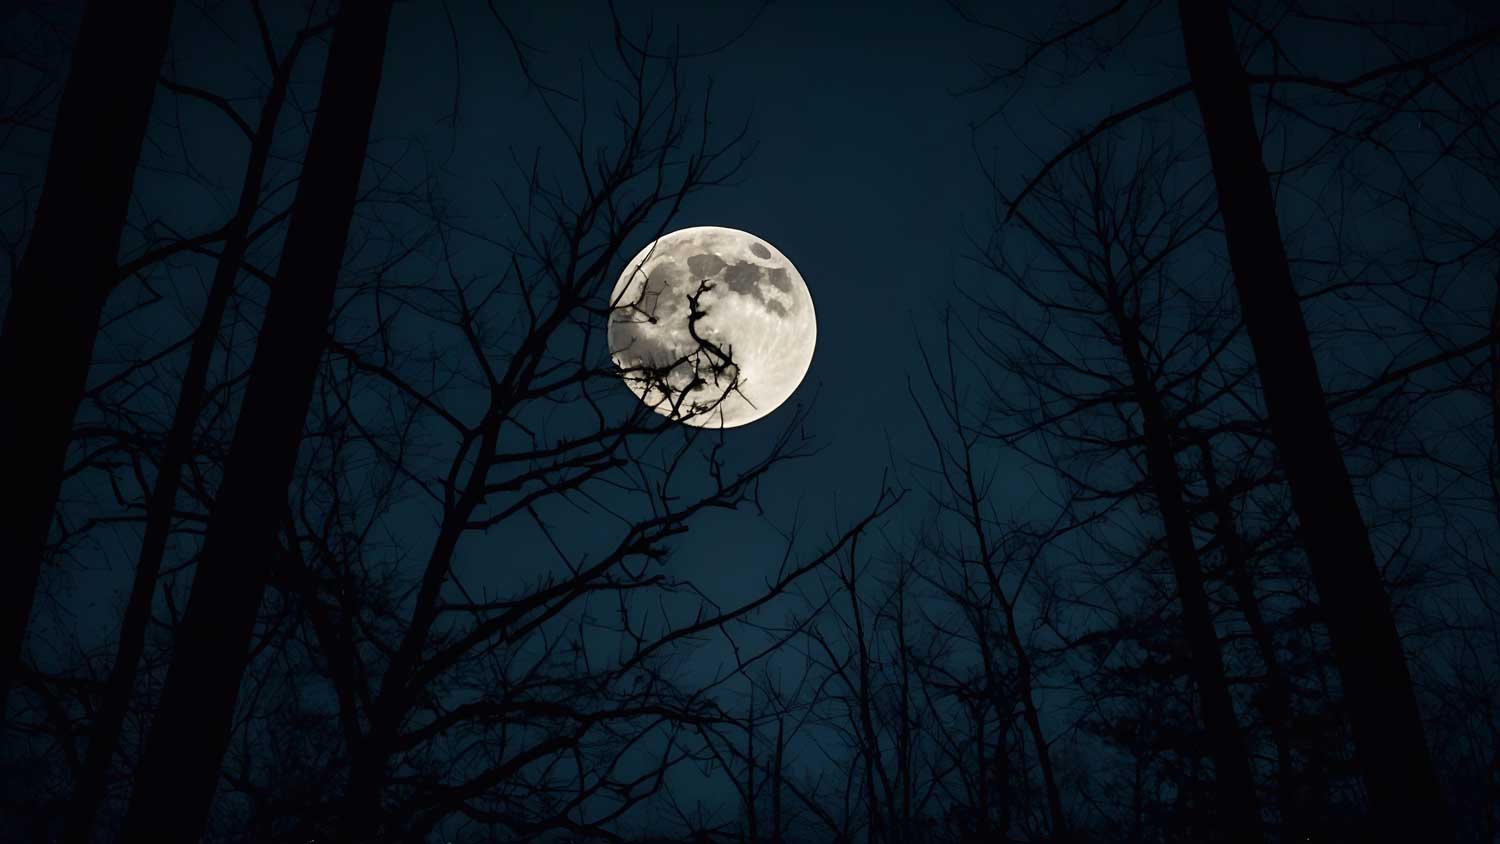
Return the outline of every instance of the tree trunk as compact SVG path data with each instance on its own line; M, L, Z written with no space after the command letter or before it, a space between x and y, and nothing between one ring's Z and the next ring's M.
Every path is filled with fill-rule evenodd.
M784 732L784 715L777 715L778 729L772 766L770 786L772 790L771 801L772 844L783 844L784 825L782 807L783 775L783 754L785 745Z
M1431 763L1415 695L1381 574L1337 443L1280 232L1269 177L1264 165L1245 71L1241 64L1226 0L1183 0L1178 5L1188 64L1212 162L1229 255L1246 327L1254 349L1275 442L1286 470L1292 498L1336 658L1368 796L1373 831L1396 840L1451 841L1453 833Z
M893 799L889 808L898 840L907 841L915 829L912 814L913 790L913 773L916 768L913 745L913 721L910 686L911 677L905 608L906 586L906 573L904 570L895 587L896 612L894 619L896 631L898 685L897 738L896 761L897 793L900 802L899 809Z
M1293 761L1291 723L1293 715L1291 686L1282 667L1274 639L1256 597L1248 556L1234 517L1229 496L1218 484L1211 451L1205 443L1201 449L1202 469L1207 487L1208 499L1214 518L1214 531L1222 549L1229 583L1235 592L1239 605L1261 657L1266 673L1266 701L1264 715L1276 749L1277 761L1277 798L1283 838L1288 840L1303 827L1298 797L1297 771Z
M749 844L759 844L759 836L757 824L757 811L755 789L755 776L756 764L754 739L755 735L754 690L752 685L747 720L746 749L747 768L743 802L745 814L745 831Z
M997 733L994 744L993 760L996 768L993 778L993 789L999 802L996 833L999 841L1010 841L1013 816L1013 803L1009 785L1013 762L1009 753L1008 738L1011 725L1006 712L997 710ZM981 814L981 825L976 840L982 842L991 841L986 836L989 826L988 809ZM985 800L989 801L989 793L985 792ZM1024 765L1024 754L1021 761Z
M236 431L182 621L176 633L174 656L139 769L122 839L136 841L193 842L202 834L232 726L236 699L271 561L276 552L276 536L326 338L328 320L364 161L384 55L392 0L363 0L344 4L336 21L316 118L280 264L250 374Z
M20 665L22 647L60 487L74 417L82 399L102 309L114 284L122 230L172 18L173 0L142 0L130 3L95 0L84 11L50 147L47 172L28 246L15 275L0 341L0 461L11 489L24 491L0 510L0 545L9 571L0 597L0 712Z
M1224 833L1224 841L1260 842L1264 839L1251 765L1223 671L1221 653L1185 502L1168 421L1152 376L1147 370L1136 323L1123 311L1123 305L1117 301L1110 306L1121 335L1122 352L1130 369L1136 400L1143 416L1148 477L1161 513L1168 553L1181 605L1183 634L1188 645L1192 679L1197 688L1213 761L1216 799L1216 824Z
M848 591L852 624L857 651L857 688L853 689L857 703L867 806L867 840L872 844L882 838L890 839L889 832L881 829L880 808L876 779L877 767L881 770L883 780L883 763L880 757L878 736L875 728L870 656L857 591L857 544L849 551L849 573L846 587Z
M65 821L63 841L67 844L86 844L102 800L122 727L128 713L151 616L157 581L169 536L183 467L192 455L195 428L207 388L208 373L224 315L250 241L250 227L260 206L262 183L299 43L277 69L253 139L235 215L226 229L225 242L193 340L178 399L148 503L144 533L115 658L102 701L92 722L87 753Z
M374 839L384 818L381 793L385 785L388 765L399 737L400 726L416 693L409 680L417 669L428 634L438 615L438 598L466 524L478 504L487 466L485 455L494 453L495 435L493 427L482 435L476 464L464 490L444 520L426 564L410 622L401 643L380 681L380 688L368 716L369 725L359 744L350 750L351 772L342 800L337 840L343 844L357 844Z
M970 451L967 447L964 452L963 479L964 502L968 508L965 518L974 534L979 556L992 595L1001 608L1005 624L1007 641L1016 660L1015 675L1016 692L1023 705L1023 718L1036 752L1046 798L1050 827L1049 840L1061 843L1071 839L1052 760L1036 702L1032 661L1017 626L1013 601L1006 595L993 559L994 553L980 508L982 495L974 480L975 474ZM976 628L976 633L986 654L985 667L988 675L991 665L987 647L984 643L985 632Z
M1006 637L1016 661L1015 672L1016 693L1023 704L1023 719L1037 755L1037 762L1042 778L1050 825L1049 841L1065 842L1071 839L1050 753L1050 745L1045 735L1035 697L1033 669L1030 657L1015 621L1014 604L1005 594L990 557L990 550L979 519L977 492L970 484L971 517L979 543L980 553L991 590L1001 607L1006 629Z
M1049 840L1058 844L1072 839L1066 819L1050 753L1050 746L1045 736L1035 698L1032 664L1015 622L1013 605L1001 593L997 598L1003 605L1007 637L1016 658L1016 686L1023 705L1023 717L1037 754L1038 766L1042 775L1050 823Z

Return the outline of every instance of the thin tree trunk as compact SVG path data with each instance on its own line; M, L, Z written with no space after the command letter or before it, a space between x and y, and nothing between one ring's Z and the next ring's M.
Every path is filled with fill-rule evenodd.
M1240 62L1227 0L1180 0L1179 11L1188 64L1212 162L1229 255L1245 323L1256 357L1275 442L1286 470L1292 498L1339 669L1369 803L1372 830L1396 840L1452 841L1453 831L1429 755L1416 698L1383 580L1336 439L1283 243L1253 111L1246 74Z
M451 512L446 515L427 562L411 619L400 645L385 672L369 714L369 725L360 743L351 750L351 773L341 801L342 813L336 839L344 844L373 840L384 820L381 798L390 757L397 742L401 722L414 693L409 680L418 665L427 635L438 615L437 600L465 526L480 499L487 467L486 455L493 454L496 435L492 427L481 436L477 462Z
M324 346L338 276L356 199L381 73L391 6L390 0L363 0L344 4L336 21L315 122L282 256L250 374L239 419L185 613L175 637L174 656L141 763L122 839L136 841L193 842L203 832L232 725L236 698L276 542L276 536Z
M977 546L990 589L1004 616L1007 640L1016 660L1016 686L1023 705L1023 717L1036 752L1048 806L1051 840L1058 843L1071 839L1050 754L1050 746L1045 736L1035 700L1033 666L1015 621L1013 604L1005 593L993 560L994 550L991 546L980 507L981 494L974 481L975 470L970 459L971 449L965 448L964 489L968 512L965 516L974 532Z
M849 574L847 583L854 636L857 646L858 688L852 691L856 696L861 737L868 820L867 841L874 842L890 835L881 835L879 804L877 792L876 771L879 766L883 778L883 764L879 755L879 743L874 724L870 660L857 589L857 544L849 552Z
M1168 553L1181 605L1183 634L1188 645L1192 678L1200 697L1203 718L1214 763L1217 826L1224 832L1224 839L1239 842L1263 842L1263 830L1249 757L1236 719L1223 668L1220 647L1204 585L1201 563L1193 538L1165 410L1142 355L1137 326L1118 302L1112 304L1113 315L1121 334L1121 346L1131 373L1136 400L1143 416L1148 476L1162 517Z
M1013 761L1009 755L1008 739L1011 722L1008 717L1009 712L997 710L997 721L998 733L995 739L993 759L997 765L994 778L994 789L999 800L997 838L1002 841L1010 841L1013 809L1009 785ZM983 816L979 841L990 841L984 836L989 824L987 811Z
M998 691L999 683L994 674L994 660L984 631L979 631L978 644L981 655L981 664L986 676L985 694L982 699L970 704L970 716L974 723L975 781L974 803L976 816L971 836L965 835L965 844L974 838L987 841L990 830L990 795L991 759L987 755L986 717ZM1002 726L1004 713L996 706ZM1001 836L1007 833L1002 823ZM1003 754L1004 748L1000 745L999 749ZM960 754L960 765L964 757ZM996 762L997 767L1004 762Z
M1277 753L1277 798L1284 838L1301 829L1302 821L1297 794L1297 774L1292 755L1291 720L1293 712L1291 686L1281 665L1274 640L1256 597L1248 556L1235 521L1228 495L1218 485L1211 451L1206 444L1201 448L1202 468L1207 487L1208 498L1214 517L1214 532L1223 551L1229 583L1237 595L1239 605L1265 667L1267 700L1265 716Z
M236 212L226 230L224 245L193 340L171 426L166 437L156 479L148 503L143 538L115 658L102 701L91 725L87 755L65 820L63 841L69 844L86 844L102 800L121 730L128 713L151 614L157 581L169 536L183 467L192 455L195 428L207 388L208 373L224 315L250 241L251 224L259 208L263 181L280 109L284 103L292 67L302 44L300 39L277 69L253 138Z
M1500 528L1500 269L1495 272L1495 291L1490 312L1490 340L1488 352L1488 360L1490 373L1489 396L1491 447L1488 476L1497 528Z
M1004 616L1007 640L1016 660L1016 689L1023 706L1023 718L1035 750L1047 801L1050 825L1049 840L1060 843L1071 839L1050 754L1050 747L1040 720L1039 710L1035 702L1033 666L1014 619L1014 608L1003 592L998 577L989 558L986 540L981 536L981 554L990 583Z
M173 0L142 0L130 3L93 0L84 11L49 151L48 168L28 246L14 278L0 341L0 466L4 466L10 488L20 491L0 512L0 543L8 570L0 596L0 714L20 664L22 647L59 491L74 417L83 396L101 313L115 280L122 231L172 18Z
M778 728L771 774L771 802L772 844L783 844L784 825L782 809L783 771L783 753L785 744L784 733L784 715L777 715Z
M907 840L915 826L912 821L913 773L915 766L913 746L910 682L911 670L906 632L905 600L906 592L905 571L897 585L895 597L896 604L897 668L900 677L897 742L897 776L899 811L895 800L891 801L890 811L893 817L893 826L900 840Z
M1017 661L1016 670L1017 689L1023 705L1023 718L1036 751L1046 797L1051 827L1049 841L1064 842L1071 839L1051 758L1050 749L1041 723L1039 711L1035 701L1033 667L1015 622L1013 605L1002 594L998 599L1004 608L1007 636Z
M754 690L752 685L748 712L746 746L747 773L744 794L744 806L747 838L750 844L759 844L755 792L755 776L756 764L754 739L755 735Z

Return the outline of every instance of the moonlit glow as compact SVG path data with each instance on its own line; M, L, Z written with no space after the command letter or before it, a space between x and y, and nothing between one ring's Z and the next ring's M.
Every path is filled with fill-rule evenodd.
M649 244L629 262L612 292L608 339L611 354L626 384L641 400L662 414L699 427L732 427L744 425L769 414L789 398L808 372L816 340L816 322L812 300L803 278L785 255L764 240L737 229L709 226L672 231Z

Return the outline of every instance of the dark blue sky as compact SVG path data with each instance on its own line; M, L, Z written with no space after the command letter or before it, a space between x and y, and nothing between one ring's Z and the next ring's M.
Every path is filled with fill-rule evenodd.
M818 314L818 344L808 377L789 404L758 423L725 433L729 453L757 454L786 426L794 403L817 400L807 430L822 450L816 457L781 466L761 490L774 524L786 529L800 513L805 550L874 500L883 474L927 453L928 443L908 393L908 376L923 388L915 337L927 338L956 281L978 281L965 231L987 232L993 207L978 155L1015 185L1071 130L1159 83L1156 78L1112 75L1100 84L1074 83L1063 100L1046 84L1029 85L975 138L970 125L1000 104L1000 91L957 96L980 76L975 62L1009 54L1017 45L967 22L944 3L744 3L621 3L618 12L632 38L651 30L657 49L711 54L683 60L680 78L695 109L711 80L714 125L722 138L748 123L745 147L755 152L733 183L693 195L672 227L711 224L745 229L769 240L793 260L808 283ZM397 7L372 137L372 155L413 180L431 172L451 213L500 240L508 236L500 188L515 185L514 158L567 172L567 151L524 78L508 41L485 2L453 0L450 20L439 3L400 3ZM229 217L246 146L230 122L206 106L161 94L136 193L135 221L154 220L179 232L202 231ZM182 82L222 93L253 116L267 76L253 22L242 7L232 4L178 12L167 73ZM532 45L533 72L545 83L576 94L580 81L598 93L603 84L590 56L613 63L610 19L603 3L495 4L519 38ZM783 540L752 516L719 516L683 540L674 563L714 596L731 601L752 593L773 572ZM271 177L273 205L289 199L305 130L292 125ZM322 48L314 45L299 65L294 99L308 121L321 78ZM171 331L159 306L138 321L139 346L125 342L119 357L128 361ZM493 574L489 551L517 543L512 534L467 543L462 558ZM1041 26L1047 13L1015 5L988 13L1019 31ZM464 252L462 272L496 272L504 256L479 248ZM1020 467L997 491L1023 505L1037 491ZM304 23L294 2L270 15L283 43ZM134 564L129 540L102 552L118 575ZM428 523L413 518L407 541L415 558L426 555ZM1178 44L1153 54L1153 39L1141 37L1146 63L1178 64ZM194 298L178 269L175 312L190 317ZM114 613L96 614L100 634L111 635ZM78 598L85 607L100 599L93 582ZM922 504L913 500L902 518L920 518ZM275 259L274 242L260 253L268 268ZM571 527L587 531L594 522L589 516ZM110 303L123 309L136 292ZM625 256L646 244L626 243Z
M675 30L685 54L732 42L712 55L683 61L682 80L695 101L711 79L713 118L726 135L748 120L753 156L733 184L695 195L672 227L709 224L741 228L768 239L793 260L809 285L818 314L818 345L808 377L788 406L753 425L725 433L729 449L755 454L784 427L795 403L817 400L808 430L825 449L816 457L781 467L762 490L775 518L785 528L799 506L809 541L833 528L834 507L847 517L872 502L887 466L888 442L907 452L926 448L907 392L906 376L916 368L914 325L928 322L946 299L967 248L960 229L965 220L981 226L989 213L967 126L983 103L951 94L974 77L969 55L983 43L943 4L770 4L715 4L711 11L686 3L620 6L619 13L636 39L652 24L658 49L666 49ZM476 4L453 4L462 66L460 125L454 141L442 119L450 112L455 75L447 20L424 6L398 9L376 135L389 138L423 136L437 150L453 142L446 170L474 178L449 179L455 206L480 217L500 212L492 178L505 178L512 149L524 161L541 149L544 161L559 152L558 135L543 119L489 10ZM574 92L581 77L591 87L600 85L588 52L613 61L610 22L599 4L577 3L527 9L504 7L507 20L521 38L536 47L534 72L547 83ZM749 517L724 516L721 535L696 531L684 540L674 561L712 593L731 601L760 585L780 557L780 539ZM627 244L627 256L646 244Z
M749 426L716 433L731 464L742 465L767 449L804 403L816 402L805 429L818 453L778 467L760 488L766 519L749 508L692 519L692 531L676 540L667 571L727 607L757 596L783 563L784 530L801 526L792 558L808 556L870 507L882 485L921 487L931 448L908 386L927 396L918 344L941 344L938 319L960 286L1006 298L1001 285L971 261L993 225L994 197L985 170L1013 192L1076 132L1108 114L1184 81L1182 47L1168 7L1131 32L1125 57L1100 43L1045 63L1024 85L959 95L984 75L983 63L1016 58L1021 44L964 18L945 2L680 2L619 3L627 35L688 54L679 71L686 104L697 110L711 81L715 135L722 140L746 124L749 159L731 183L694 194L669 228L716 224L753 232L789 256L807 282L818 314L818 344L808 376L787 406ZM514 161L536 161L568 191L574 162L485 0L406 0L396 5L364 187L428 185L453 223L468 232L451 261L425 252L392 272L500 279L509 265L502 243L515 237L501 194L521 187ZM159 90L126 240L127 258L143 241L212 230L232 213L246 150L244 137L214 109ZM606 3L494 1L494 8L527 45L535 79L568 93L590 90L588 146L610 136L609 95L593 59L614 66L611 20ZM96 531L67 567L55 566L48 617L78 636L34 636L59 664L113 640L139 545L134 524ZM228 97L248 118L259 108L267 76L254 23L241 2L180 3L166 76ZM110 312L152 303L110 327L90 380L96 383L189 332L213 263L195 255L121 287ZM1400 253L1407 230L1374 213L1379 199L1336 208L1342 186L1329 169L1279 183L1281 223L1297 259L1336 255L1349 241L1373 243L1371 266ZM454 559L453 578L490 596L516 592L559 565L549 543L522 518L465 536ZM279 139L266 205L277 210L290 203L321 83L325 44L309 47ZM1334 338L1322 376L1332 384L1361 382L1389 358L1370 353L1390 339L1381 312L1339 299L1306 306L1316 331L1354 314L1372 317L1365 336ZM414 581L434 542L436 506L411 492L380 525L400 551L365 565ZM1045 513L1059 478L988 442L983 454L999 468L989 501L1000 512ZM583 507L558 495L542 504L543 516L566 538L571 562L612 550L624 530L595 499ZM371 194L361 206L348 264L350 280L382 258L381 217L406 227L393 242L422 228L422 209L381 207L389 196ZM1312 71L1335 78L1381 57L1373 44L1337 46L1310 27L1282 42ZM247 278L227 341L235 357L214 371L230 380L248 367L265 290ZM39 184L47 136L36 132L0 149L1 173ZM1007 2L985 9L987 19L1014 32L1044 33L1056 10L1049 4ZM69 513L117 512L133 506L95 476L69 487ZM178 370L170 357L130 401L162 420L170 417ZM885 525L895 543L937 520L919 488ZM1266 142L1272 166L1324 136L1278 119ZM725 674L732 655L717 638L691 652L688 674ZM281 49L303 23L300 0L268 1ZM454 443L438 434L431 452L411 460L427 481L442 474ZM1166 133L1191 140L1199 117L1191 96L1176 100ZM1187 271L1223 275L1216 236L1183 259ZM1153 520L1127 508L1110 526L1128 547ZM405 333L400 342L422 351L458 345L451 327L440 339ZM1453 311L1489 301L1489 287L1446 294ZM1060 723L1073 717L1058 686L1043 718ZM663 599L664 615L698 608L685 589ZM274 270L279 246L273 234L251 257ZM642 249L658 220L621 248L622 260ZM1094 67L1066 65L1098 46L1108 56ZM1188 153L1184 179L1206 174L1202 153ZM774 625L786 609L805 609L789 598L759 619ZM183 535L170 555L175 563L190 556L194 541ZM1404 494L1412 485L1370 482L1369 489ZM1460 197L1461 190L1426 187L1428 197ZM634 402L624 384L614 384L616 402ZM639 512L655 502L623 492ZM1400 141L1424 142L1419 122ZM0 226L10 228L18 211L0 211ZM1376 544L1400 530L1375 528ZM215 423L229 431L232 411Z
M714 55L684 62L683 81L695 92L712 78L714 118L726 133L748 119L754 155L733 185L708 191L692 199L675 226L714 224L749 230L773 242L795 262L810 286L819 317L819 345L798 401L820 393L814 431L830 440L819 475L860 490L877 480L879 467L868 455L883 450L884 430L910 427L903 375L911 366L911 318L934 309L951 281L961 248L960 218L985 213L966 126L973 105L948 94L969 75L962 22L939 3L861 8L849 5L781 4L767 6L745 36ZM507 167L510 148L527 159L534 148L556 149L557 137L548 125L513 118L536 113L505 44L488 12L474 4L458 18L464 64L464 108L450 171L488 174ZM412 8L401 10L382 100L382 132L392 135L423 131L447 112L452 67L439 49L449 38L442 17ZM609 22L598 5L581 3L510 13L516 32L538 47L537 72L545 81L572 90L588 49L610 50ZM757 4L718 4L710 14L686 4L653 8L661 48L672 28L679 28L684 52L726 42L752 19ZM478 178L461 202L480 215L495 200L488 178ZM734 436L762 439L784 422L781 413ZM649 13L621 7L621 16L639 37Z

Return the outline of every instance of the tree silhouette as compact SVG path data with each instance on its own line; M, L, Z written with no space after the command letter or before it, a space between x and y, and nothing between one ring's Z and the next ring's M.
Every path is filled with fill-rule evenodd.
M26 251L14 277L0 341L0 455L15 486L27 491L0 515L0 547L5 548L8 576L0 616L0 708L14 683L62 478L73 419L83 395L100 315L117 277L117 258L129 199L172 17L173 3L167 0L128 7L108 2L89 2L84 13L52 137L47 173Z
M1173 300L1190 303L1197 296L1188 283L1175 281L1181 251L1193 245L1208 223L1201 182L1178 185L1174 175L1183 170L1181 156L1155 148L1149 134L1137 142L1141 150L1131 157L1100 139L1034 189L1031 208L1013 211L1043 257L1035 268L1009 257L997 238L987 252L990 264L1042 317L1039 321L1007 315L997 303L982 310L1027 346L1011 351L991 328L979 354L996 348L998 364L1018 379L1035 399L1018 422L1001 420L991 434L1018 444L1036 429L1056 429L1083 449L1117 449L1142 461L1137 474L1120 479L1124 493L1110 493L1085 463L1072 477L1092 498L1148 496L1157 515L1181 613L1178 623L1187 654L1187 668L1197 692L1216 792L1214 822L1224 840L1261 840L1261 820L1252 765L1232 699L1178 458L1182 422L1218 398L1198 380L1227 339L1204 336L1205 323L1182 315ZM1099 410L1105 415L1097 422L1087 421Z
M955 683L952 692L964 692L973 734L961 734L952 741L956 765L967 765L964 754L971 749L976 755L969 799L973 839L986 841L992 834L1009 835L1010 809L1004 807L1000 828L992 831L989 776L994 762L1001 762L1001 787L1008 785L1010 710L1017 701L1041 778L1051 841L1070 841L1069 824L1047 728L1042 724L1039 659L1022 635L1022 605L1042 545L1053 538L1026 537L1026 530L1005 523L991 496L1001 473L985 455L986 419L970 405L981 398L965 388L954 336L945 334L944 356L936 361L923 352L933 403L913 391L913 403L920 408L935 404L935 412L922 411L936 461L933 498L963 526L955 537L939 530L924 538L926 555L946 563L937 588L958 609L981 660L983 683L977 691ZM991 707L1000 710L994 760L987 758L986 727ZM1019 568L1013 587L1006 583Z
M250 141L250 149L237 209L224 230L224 241L201 317L193 335L188 361L179 386L177 401L147 505L144 532L113 666L102 701L90 727L88 751L68 814L64 840L81 843L88 841L91 827L99 808L136 681L137 669L146 644L146 635L184 468L195 446L195 430L203 408L211 363L227 307L253 234L251 226L261 208L263 185L278 118L287 95L291 73L302 47L321 27L301 32L285 56L273 68L272 82ZM274 45L266 44L268 55L275 56Z
M1181 2L1179 11L1194 93L1204 120L1204 134L1214 166L1219 207L1247 333L1253 345L1273 434L1285 469L1338 663L1376 827L1395 837L1441 841L1452 836L1426 743L1411 678L1374 552L1328 415L1326 400L1281 236L1271 185L1264 163L1245 71L1239 61L1227 2Z
M1217 199L1246 327L1254 348L1271 428L1287 478L1329 634L1372 812L1369 830L1401 830L1405 835L1446 840L1444 807L1426 745L1415 692L1370 534L1347 463L1353 453L1330 419L1334 399L1324 393L1330 354L1319 354L1303 317L1315 298L1351 297L1386 286L1370 278L1380 272L1354 266L1338 242L1346 228L1359 225L1351 214L1329 227L1334 245L1329 274L1337 277L1321 291L1295 286L1291 260L1303 267L1319 265L1310 255L1289 256L1277 210L1293 203L1275 189L1310 172L1348 166L1359 152L1370 149L1406 181L1398 191L1421 190L1412 179L1425 154L1391 142L1401 115L1420 116L1429 109L1429 90L1451 99L1452 84L1484 64L1500 35L1489 18L1457 3L1404 18L1291 2L1280 12L1235 10L1225 3L1181 3L1172 22L1186 46L1189 81L1159 91L1092 124L1042 163L1037 176L1005 200L1013 213L1056 168L1126 121L1160 113L1191 93L1195 96L1215 171ZM1165 21L1161 4L1120 3L1083 18L1063 14L1053 30L1021 38L1024 45L1019 61L988 65L978 91L1017 84L1033 71L1053 71L1065 82L1097 66L1075 57L1124 55L1147 25ZM1327 37L1366 39L1391 59L1366 63L1341 77L1305 71L1286 33L1296 27ZM1474 352L1483 344L1453 348L1439 340L1436 355L1392 364L1385 372L1341 397L1352 400ZM1418 283L1409 291L1415 312L1424 296ZM1282 158L1274 172L1265 162L1275 154Z
M48 37L0 36L0 142L17 195L0 214L14 282L0 355L0 428L24 501L2 514L8 605L7 717L0 743L0 839L240 841L873 844L1435 840L1489 842L1500 830L1500 246L1495 13L1457 0L1387 12L1344 2L1062 4L1052 27L1028 32L1019 15L952 4L962 22L1020 47L980 61L975 95L1003 100L974 126L980 146L1002 121L1042 157L1018 176L977 163L995 205L938 311L914 314L908 396L880 487L854 511L835 471L804 489L782 482L788 462L821 472L819 416L800 405L744 431L689 425L758 374L702 325L716 281L678 292L684 349L629 365L622 324L657 319L661 293L614 297L632 255L745 175L749 129L724 125L718 89L689 84L699 64L646 23L638 40L616 14L569 84L498 4L416 4L303 2L284 9L249 3L85 9L68 86L53 80L76 21L61 7L26 17ZM454 106L436 125L384 135L386 97L440 95L406 74L411 24L452 34ZM507 142L536 144L491 170L472 167L468 118L470 69L499 70ZM1135 103L1037 146L1056 126L1017 117L1059 85L1069 110L1101 75L1105 94L1145 85ZM25 224L43 141L55 128L34 237ZM159 68L169 15L179 49ZM307 59L332 43L321 77Z
M137 777L122 835L131 839L195 840L205 825L226 743L254 623L266 583L280 522L280 508L266 505L285 496L292 474L322 352L364 160L380 80L391 3L345 4L338 12L316 120L292 212L289 229L220 490L214 506L188 604L177 633L171 666Z

